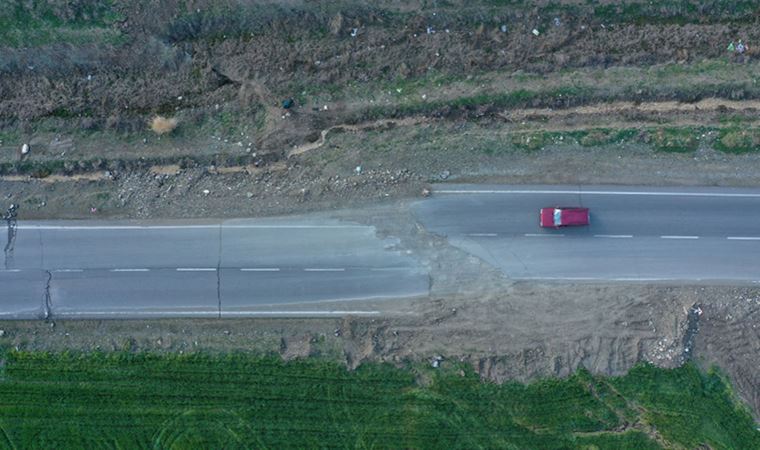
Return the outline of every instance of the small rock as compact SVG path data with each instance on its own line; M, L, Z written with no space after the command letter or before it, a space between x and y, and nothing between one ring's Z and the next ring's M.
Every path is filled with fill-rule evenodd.
M450 171L446 170L443 170L439 175L439 177L443 180L447 179L450 175Z
M360 166L356 166L355 170L356 174L361 174L362 170L362 167Z
M502 33L506 33L507 31L507 26L506 24L502 24L500 28L500 30Z
M207 189L205 189L202 191L204 195L206 195L210 194L210 191Z
M340 328L336 328L334 331L334 335L337 337L340 337L341 336L341 332Z
M0 330L0 337L3 337L5 335L5 331L4 330Z
M25 144L22 145L21 150L21 154L24 155L28 154L30 149L29 145L25 143Z
M247 192L246 195L246 197L250 199L251 198L252 198L254 194L251 192Z

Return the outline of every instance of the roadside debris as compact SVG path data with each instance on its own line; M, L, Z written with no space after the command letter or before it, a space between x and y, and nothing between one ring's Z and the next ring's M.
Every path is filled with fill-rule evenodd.
M438 355L434 357L432 363L431 361L431 366L434 368L438 368L440 367L440 363L443 361L443 357L439 355Z
M538 30L534 28L532 31L532 34L536 36L539 36L540 33L539 30Z
M356 37L358 33L358 28L352 28L351 34L350 32L351 37Z
M295 102L293 98L289 98L282 101L282 106L284 109L288 109L292 108L295 104Z
M502 24L500 27L500 31L503 33L506 33L508 29L506 24Z
M24 155L28 154L30 150L30 148L28 144L24 143L21 148L21 154Z
M356 174L358 175L362 173L362 166L360 165L358 166L356 166L355 171Z

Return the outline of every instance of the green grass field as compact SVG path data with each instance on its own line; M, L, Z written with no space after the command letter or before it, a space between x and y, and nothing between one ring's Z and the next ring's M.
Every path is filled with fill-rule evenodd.
M54 354L12 351L4 355L0 391L0 448L27 448L414 448L617 449L694 448L706 443L711 448L737 449L760 448L760 437L748 412L734 401L729 388L717 374L702 374L692 365L670 371L640 365L623 378L600 378L583 371L565 380L545 380L527 385L512 383L498 385L483 382L471 370L458 367L397 369L386 365L366 365L351 373L333 362L314 360L283 362L278 359L235 354L223 356L113 353L87 354Z

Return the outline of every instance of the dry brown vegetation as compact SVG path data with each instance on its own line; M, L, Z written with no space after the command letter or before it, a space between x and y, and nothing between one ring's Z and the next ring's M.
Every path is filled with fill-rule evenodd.
M155 116L151 121L150 126L151 130L157 134L162 135L170 133L177 127L178 123L177 119L173 118L166 118L162 116Z

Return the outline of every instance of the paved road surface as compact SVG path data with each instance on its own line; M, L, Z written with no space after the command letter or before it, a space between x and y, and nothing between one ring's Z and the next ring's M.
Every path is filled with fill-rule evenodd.
M413 258L394 249L395 241L377 239L373 227L330 221L229 220L224 222L155 224L89 222L18 222L16 236L0 270L0 317L42 317L46 316L113 317L181 315L219 316L261 313L263 306L268 314L287 304L344 300L418 296L428 294L429 277ZM5 247L9 238L3 233L0 246Z
M450 243L467 251L502 269L508 276L516 279L611 280L648 282L674 280L731 283L748 283L760 281L760 189L678 188L651 188L608 186L496 186L447 184L436 186L432 197L415 203L412 210L428 230L448 237ZM558 206L589 206L592 224L588 227L556 230L538 228L538 212L541 207Z

